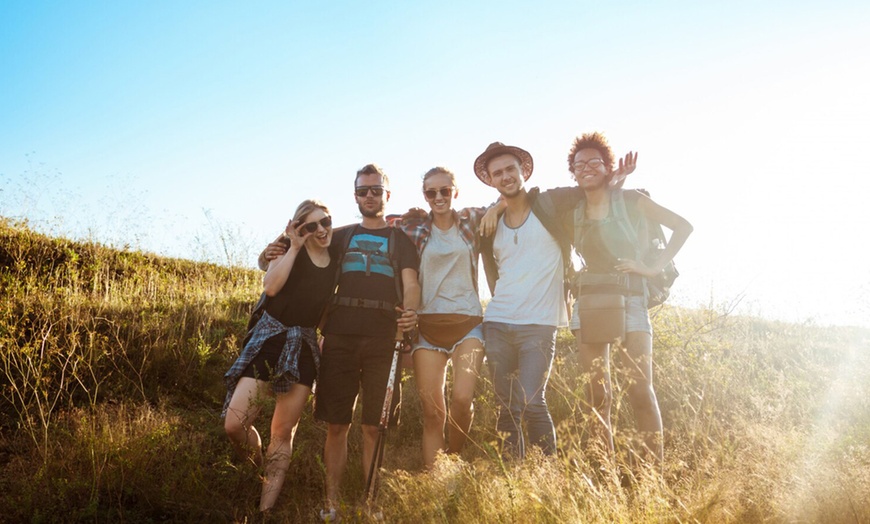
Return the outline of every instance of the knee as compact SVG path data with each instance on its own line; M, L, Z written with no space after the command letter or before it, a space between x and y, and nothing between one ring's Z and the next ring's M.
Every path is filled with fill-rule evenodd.
M651 409L657 405L657 399L652 384L647 381L636 381L630 385L627 390L630 402L635 410L642 409Z
M246 441L247 428L235 417L227 416L224 421L224 430L229 439L233 441L240 442Z
M525 405L524 412L524 418L529 419L536 420L542 417L549 417L549 409L545 399L543 396L539 395L530 399L530 401Z
M280 424L276 425L273 425L271 429L271 439L274 440L288 441L292 441L295 434L296 428L296 424Z
M498 402L506 405L512 402L516 402L518 400L516 392L514 388L514 383L516 379L516 374L504 376L494 376L492 380L493 391Z
M588 387L588 401L590 406L598 410L610 409L612 402L612 386L609 381L604 377L598 377L600 378L590 380Z
M362 425L362 432L364 440L369 440L373 441L377 439L379 430L378 426L366 425Z
M509 405L503 412L507 417L509 417L513 424L520 424L523 418L524 414L527 410L525 406L520 405L517 401Z
M423 420L425 426L443 426L446 419L446 415L445 411L434 404L427 405L429 406L424 405L423 410Z
M420 398L420 404L424 417L428 417L434 414L445 411L443 393L440 391L435 392L429 391L418 391Z
M473 393L468 394L466 393L455 393L451 400L451 411L458 413L470 413L473 409L473 400L474 396Z
M339 441L344 440L346 441L349 430L349 425L339 424L329 424L327 430L327 439L331 441Z

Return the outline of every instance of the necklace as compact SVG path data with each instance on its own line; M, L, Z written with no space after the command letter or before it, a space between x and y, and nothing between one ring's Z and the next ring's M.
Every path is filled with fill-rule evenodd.
M504 216L504 223L507 228L513 230L513 242L516 246L518 243L518 233L519 229L523 226L528 218L528 214L524 216L522 221L516 228L509 226L507 220L508 216L507 212Z

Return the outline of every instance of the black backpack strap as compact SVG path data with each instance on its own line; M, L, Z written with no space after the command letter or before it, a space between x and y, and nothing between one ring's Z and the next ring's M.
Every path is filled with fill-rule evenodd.
M580 252L584 231L583 227L586 219L585 217L586 201L585 199L579 202L573 213L573 243L574 251L581 257Z
M402 304L404 299L403 292L403 284L401 272L399 265L397 253L397 245L398 241L397 236L397 228L392 228L391 226L389 236L388 257L394 273L394 280L397 300L398 304Z
M537 218L556 242L562 257L564 292L564 298L569 308L572 283L575 277L575 270L571 257L571 243L573 239L569 238L562 229L563 221L557 214L556 206L551 193L540 192L539 188L532 188L529 192L533 214L538 209L540 215L536 214Z
M248 323L247 328L248 331L252 330L256 324L262 316L265 311L266 306L268 302L268 296L264 291L258 300L253 307L251 316Z
M332 300L328 309L332 310L337 303L336 293L342 272L342 268L343 260L353 237L356 233L359 226L358 224L352 227L350 231L346 236L341 250L337 254L337 263L333 285L331 289L332 293Z
M254 306L246 328L246 334L241 343L241 348L244 349L248 342L252 337L254 328L265 312L269 297L264 291Z
M349 248L352 239L360 226L356 224L347 236L343 248L338 254L337 269L333 289L333 297L329 307L333 308L339 306L358 307L383 310L393 314L395 305L382 301L358 298L340 297L335 295L341 275L343 259ZM390 227L388 242L388 259L394 274L397 300L400 304L403 299L403 287L396 250L397 238L397 229Z
M333 304L337 306L356 307L383 310L393 314L395 305L384 301L359 298L343 297L334 297Z

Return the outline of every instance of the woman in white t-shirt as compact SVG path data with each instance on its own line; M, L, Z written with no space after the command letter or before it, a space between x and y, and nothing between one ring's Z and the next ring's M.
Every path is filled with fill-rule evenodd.
M422 443L424 468L431 468L440 449L454 454L462 450L472 423L474 391L484 352L481 322L483 313L478 294L479 229L486 216L487 208L467 208L457 211L452 208L452 202L459 194L454 174L446 168L436 166L423 175L423 193L431 211L427 215L413 217L411 212L392 224L402 229L415 243L421 258L419 277L422 291L422 304L419 313L420 335L412 350L415 378L423 409L424 423ZM448 412L444 393L448 361L453 361L453 384L449 412L448 437L445 446L444 427L448 420ZM490 220L495 223L494 211Z

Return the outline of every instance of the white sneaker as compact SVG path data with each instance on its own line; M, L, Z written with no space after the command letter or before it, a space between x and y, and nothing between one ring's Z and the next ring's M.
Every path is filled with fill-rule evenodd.
M321 509L319 513L320 520L323 522L332 523L337 523L341 520L335 508L331 508L329 509Z

